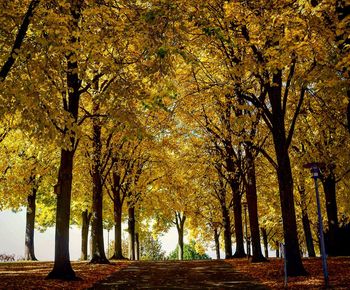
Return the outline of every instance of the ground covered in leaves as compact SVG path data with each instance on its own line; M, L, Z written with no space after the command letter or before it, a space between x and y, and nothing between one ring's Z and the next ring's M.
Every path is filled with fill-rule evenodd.
M78 289L85 289L91 287L93 283L104 278L105 278L115 272L120 270L128 265L129 261L119 261L117 262L113 262L108 265L102 265L90 264L86 262L72 262L72 266L78 277L82 278L82 281L75 281L45 280L45 278L52 269L53 267L53 262L16 262L0 263L0 289Z
M228 260L227 262L229 263L241 272L249 275L257 281L272 289L284 289L283 263L282 259L271 258L267 263L249 263L246 259ZM289 277L287 283L288 289L324 289L324 278L322 270L322 263L320 258L307 258L303 260L303 264L309 275L305 277ZM350 289L350 257L340 257L338 258L328 258L327 263L329 274L329 289Z
M131 267L135 268L138 262L120 261L114 261L109 265L96 265L83 262L72 262L73 268L82 281L67 282L56 280L45 280L46 275L49 273L53 266L52 262L20 262L0 263L0 289L84 289L89 288L98 281L105 279L113 273L121 271L124 275L128 272L126 268ZM283 270L283 260L272 258L266 263L257 263L251 264L245 259L221 260L223 264L229 265L235 270L272 289L284 289ZM288 279L288 289L322 289L324 284L321 261L318 257L311 259L304 259L303 263L306 269L310 274L306 277L297 277ZM328 264L331 289L350 289L350 258L329 258ZM175 276L167 277L167 271L156 270L158 275L163 279L166 278L176 282ZM183 270L193 264L184 262L180 268ZM206 263L209 268L211 263L218 263L210 260L205 262L201 261L203 267ZM166 262L161 262L163 270ZM217 273L218 279L223 276ZM136 274L130 272L130 276ZM118 277L117 273L113 276ZM135 279L134 276L129 279ZM185 284L183 288L187 289ZM144 265L140 262L140 266ZM179 288L180 285L175 285Z

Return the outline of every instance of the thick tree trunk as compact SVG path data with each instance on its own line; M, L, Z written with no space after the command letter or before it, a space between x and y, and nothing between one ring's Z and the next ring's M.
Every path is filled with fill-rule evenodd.
M244 248L243 224L242 221L242 205L241 203L242 195L240 194L239 187L238 183L235 181L231 181L230 184L233 194L233 202L234 224L235 232L236 244L236 248L235 252L233 256L235 258L239 258L246 257L246 254Z
M92 242L92 255L90 263L94 263L105 264L109 263L109 262L105 254L104 246L103 231L103 220L102 216L103 204L103 188L101 172L101 154L102 149L101 140L101 127L98 120L94 119L93 124L93 167L92 171L93 191L92 214L92 226L91 230Z
M131 205L129 205L128 210L128 228L129 254L129 259L131 260L135 260L135 208Z
M114 251L113 256L110 258L117 260L121 259L125 259L122 252L122 209L124 200L121 196L120 183L121 183L120 176L116 173L118 172L114 171L112 176L113 178L113 187L112 185L113 200L114 218L115 226L114 237L115 235Z
M122 208L120 204L114 199L114 211L115 231L115 244L114 253L111 259L117 259L115 260L121 259L125 259L122 252Z
M38 188L34 187L32 189L32 193L27 197L27 201L26 222L25 243L25 254L24 259L27 260L35 261L37 260L34 253L34 232L35 224L36 202L36 197L37 189Z
M315 257L315 253L312 235L309 218L308 215L306 202L305 191L304 186L302 186L298 189L301 201L302 219L303 228L305 237L305 240L309 257Z
M264 247L264 250L265 258L268 258L269 257L268 250L268 239L267 232L265 228L261 228L262 235Z
M230 219L229 212L224 201L220 201L222 202L221 209L223 221L224 238L225 254L225 259L229 259L232 258L232 243L231 224Z
M252 241L252 255L251 262L259 262L266 261L266 259L263 255L261 250L260 235L260 230L258 218L257 198L256 181L256 176L254 158L251 150L251 144L247 143L245 148L247 168L247 175L246 196L248 207L250 228Z
M61 150L61 155L60 166L58 176L58 182L55 187L55 191L57 196L56 225L55 238L55 256L54 267L47 277L47 279L75 280L76 278L75 273L71 267L69 251L69 232L70 210L72 179L73 161L74 151Z
M58 175L58 180L55 186L55 192L57 196L56 221L55 242L55 257L53 270L48 274L47 279L53 279L74 280L78 279L75 274L71 266L69 252L69 233L70 211L72 183L73 160L75 149L75 140L76 134L74 131L70 133L70 149L61 149L60 165ZM80 80L78 74L78 67L77 56L74 50L67 54L67 75L68 101L66 100L64 107L65 111L72 117L75 123L77 122L80 97ZM79 23L81 12L82 0L71 1L70 11L72 18L70 26L73 32L70 38L70 43L74 46L78 41L74 33L79 30ZM67 135L71 128L65 128L64 133Z
M215 247L216 257L219 261L220 257L220 242L219 237L220 239L219 233L217 228L215 228L214 231L214 237Z
M295 210L293 192L293 182L290 162L288 152L283 149L283 145L279 143L281 137L277 136L274 136L275 142L275 147L278 163L278 167L277 171L279 186L282 217L284 234L284 238L286 250L287 266L287 270L288 276L296 276L305 275L306 273L301 260L300 251L298 240Z
M337 209L336 194L336 185L334 173L333 174L332 169L326 177L322 178L322 182L324 190L326 202L326 209L328 221L328 241L327 254L330 256L337 256L339 253L337 237L339 228L338 213Z
M175 220L176 226L178 233L178 258L179 260L183 260L184 258L184 224L186 220L186 216L183 214L181 217L181 213L177 212L175 214Z
M91 217L91 213L86 209L86 210L82 212L82 228L81 233L82 237L81 252L81 260L87 260L88 258L88 237L90 221Z
M298 240L296 219L295 210L293 190L293 182L292 173L288 149L289 145L286 135L284 116L285 117L282 107L282 72L279 71L273 74L273 83L269 89L269 97L272 109L271 121L272 125L272 132L277 162L277 172L279 187L280 198L284 236L284 240L286 249L287 269L288 276L299 276L307 274L302 263Z

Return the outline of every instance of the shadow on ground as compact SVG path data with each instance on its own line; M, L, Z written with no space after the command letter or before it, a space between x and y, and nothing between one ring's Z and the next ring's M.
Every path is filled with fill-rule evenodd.
M224 261L208 260L204 261L199 261L135 261L125 268L118 272L113 274L107 278L96 283L89 289L181 289L269 289L255 281L250 277L236 271L234 267Z

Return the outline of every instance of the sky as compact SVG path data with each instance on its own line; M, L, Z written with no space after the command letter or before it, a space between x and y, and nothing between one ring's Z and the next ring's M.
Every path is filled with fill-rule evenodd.
M0 211L0 254L15 254L16 259L24 256L25 221L26 216L25 214L25 210L15 213L9 210L4 211ZM35 254L37 259L41 261L52 261L54 258L54 250L55 228L50 228L43 233L35 230L34 238ZM70 230L70 256L71 260L77 260L80 258L81 240L81 229L73 225ZM160 237L163 249L168 254L176 247L177 241L177 236L176 229L172 228L169 232ZM108 235L105 229L104 234L105 249L107 249ZM110 233L110 241L113 236L112 230ZM215 253L208 253L209 255L213 255Z

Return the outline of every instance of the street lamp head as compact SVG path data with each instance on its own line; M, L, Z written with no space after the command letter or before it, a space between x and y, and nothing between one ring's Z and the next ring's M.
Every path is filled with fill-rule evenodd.
M312 176L313 178L317 178L319 177L320 169L325 167L325 165L324 163L316 162L311 162L313 163L308 163L303 165L304 168L310 168L311 170Z

